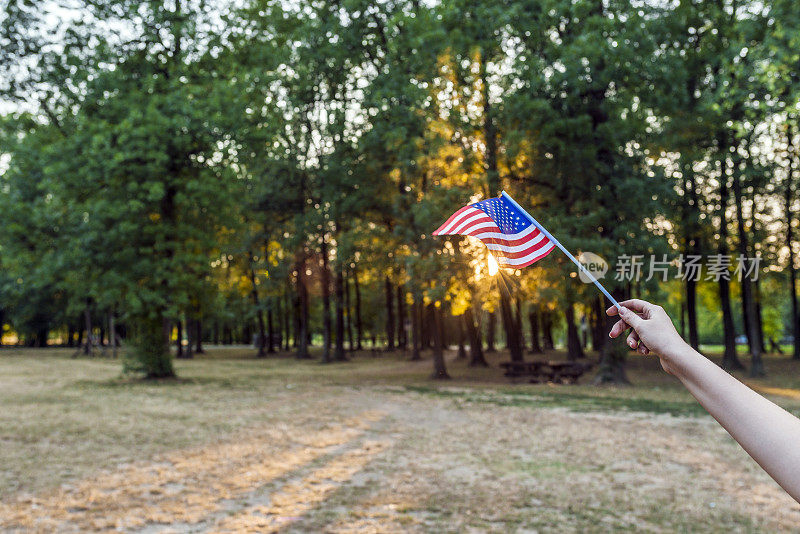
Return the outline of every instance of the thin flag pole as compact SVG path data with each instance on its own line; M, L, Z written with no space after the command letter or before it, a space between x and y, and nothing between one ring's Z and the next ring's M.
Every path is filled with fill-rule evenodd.
M527 217L532 224L538 229L552 242L578 267L580 271L588 277L596 286L613 304L619 311L620 305L594 276L551 234L523 208L509 195L504 190L501 195Z

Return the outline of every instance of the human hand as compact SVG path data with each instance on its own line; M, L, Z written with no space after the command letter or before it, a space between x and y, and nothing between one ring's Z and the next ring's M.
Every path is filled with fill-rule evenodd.
M609 334L610 338L616 338L626 330L633 328L627 338L627 344L634 350L646 355L653 351L662 358L662 366L670 373L668 366L664 359L670 357L687 345L678 333L665 310L660 306L638 299L631 299L620 303L620 311L614 305L605 312L610 316L619 315L621 320L614 324Z

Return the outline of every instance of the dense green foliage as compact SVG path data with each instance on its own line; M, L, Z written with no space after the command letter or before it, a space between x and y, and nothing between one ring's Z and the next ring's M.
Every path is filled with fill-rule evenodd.
M0 25L1 95L4 101L0 159L0 321L29 344L46 344L53 333L70 346L91 331L123 329L134 347L127 367L153 377L172 375L168 342L185 324L190 352L203 341L255 340L260 356L291 343L299 357L309 357L308 342L322 343L324 361L338 360L376 338L412 353L432 348L436 377L447 377L441 348L452 341L470 345L472 362L480 365L483 336L492 347L498 314L512 358L521 358L523 343L536 351L562 336L572 358L582 353L580 329L601 357L599 381L624 382L624 348L605 337L605 305L592 286L579 283L570 263L558 253L522 272L487 275L485 249L467 238L433 238L429 233L462 204L508 190L574 251L593 251L611 261L607 284L619 296L644 295L666 303L692 342L726 343L726 366L741 366L732 345L737 334L748 335L754 375L763 373L760 357L768 341L800 333L795 295L800 83L797 74L800 17L792 2L679 2L673 5L567 0L496 2L461 0L424 4L411 0L286 3L254 0L213 7L198 0L102 0L43 10L22 0L9 0ZM721 254L737 256L762 256L759 281L673 279L614 280L616 257Z

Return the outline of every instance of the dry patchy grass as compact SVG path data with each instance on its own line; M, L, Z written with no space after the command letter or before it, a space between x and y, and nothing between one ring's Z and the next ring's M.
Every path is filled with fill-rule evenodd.
M451 382L429 381L430 361L408 362L399 355L361 354L355 362L327 365L284 357L256 360L248 349L219 349L198 360L176 362L180 381L147 383L119 377L119 362L101 359L69 359L67 350L3 350L0 359L0 530L19 531L241 532L288 531L373 532L645 530L650 531L791 531L800 521L800 507L781 491L651 358L631 358L629 375L636 386L619 388L508 384L497 367L473 369L450 359ZM800 385L793 362L768 360L769 379L752 382L790 410L800 409Z

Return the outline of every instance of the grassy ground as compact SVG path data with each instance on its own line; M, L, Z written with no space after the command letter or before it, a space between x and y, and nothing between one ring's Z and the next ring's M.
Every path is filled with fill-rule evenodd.
M495 355L489 369L473 369L458 361L448 361L453 381L430 381L431 361L408 362L399 354L360 354L350 363L327 365L284 357L256 360L249 349L216 348L200 359L176 362L180 381L147 383L120 378L120 362L106 359L70 359L68 350L0 350L0 530L67 531L330 531L337 532L586 531L791 531L800 521L800 507L781 491L652 358L630 358L631 388L509 384L496 364L505 355ZM750 383L787 408L800 414L800 367L784 358L767 359L768 378Z

